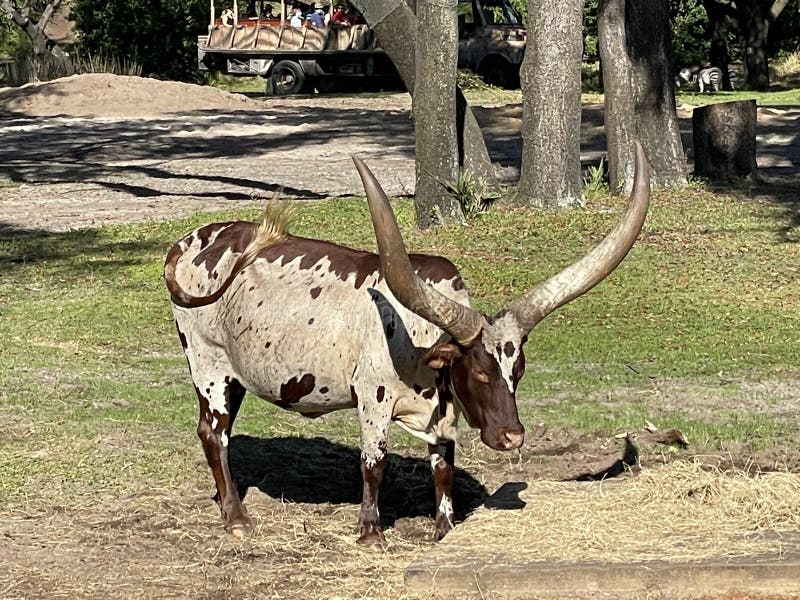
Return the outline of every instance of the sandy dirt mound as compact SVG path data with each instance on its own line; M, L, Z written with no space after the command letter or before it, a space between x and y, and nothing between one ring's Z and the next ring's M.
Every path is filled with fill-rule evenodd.
M16 88L0 88L0 114L35 116L112 117L138 117L209 110L248 110L257 108L259 103L239 94L232 94L212 87L138 77L132 77L98 73L77 75L46 82L29 84Z

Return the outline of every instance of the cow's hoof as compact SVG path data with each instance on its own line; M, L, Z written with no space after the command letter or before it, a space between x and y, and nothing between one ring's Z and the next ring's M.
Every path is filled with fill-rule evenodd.
M246 525L238 525L228 529L228 533L232 536L239 539L243 539L250 536L253 530L252 526Z
M446 528L441 528L437 527L434 533L434 541L438 542L438 541L442 540L451 530L450 526Z
M226 532L232 536L241 539L249 536L253 533L253 528L249 518L245 517L228 523L227 523L225 527Z
M380 529L375 527L370 527L364 529L357 541L358 544L369 546L386 548L386 541L384 535Z
M447 518L443 517L436 519L434 535L434 541L439 541L445 537L453 528L453 526Z

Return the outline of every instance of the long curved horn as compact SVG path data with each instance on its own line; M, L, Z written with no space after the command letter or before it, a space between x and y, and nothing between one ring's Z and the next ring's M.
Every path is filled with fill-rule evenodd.
M465 345L471 342L478 334L482 326L482 316L476 311L445 296L426 283L415 273L409 258L394 214L384 191L373 174L360 158L353 156L353 160L361 178L364 186L375 232L381 263L383 275L391 291L401 304L416 314L440 327L448 333L458 342Z
M608 236L586 256L549 279L530 290L508 307L508 311L513 313L525 331L529 332L537 323L554 310L585 293L599 283L619 265L633 245L638 236L645 219L649 203L650 187L650 166L641 144L635 142L635 171L633 189L625 212L621 220Z

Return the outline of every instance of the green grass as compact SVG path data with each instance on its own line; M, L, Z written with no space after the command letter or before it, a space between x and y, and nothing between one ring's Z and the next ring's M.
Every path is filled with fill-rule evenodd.
M697 106L739 100L756 99L758 106L795 107L800 105L800 89L785 90L765 92L754 92L744 91L711 93L701 94L696 92L682 91L676 93L676 103ZM464 93L471 104L480 105L520 104L523 100L520 90L499 90L495 88L471 90ZM581 94L582 104L601 104L604 100L603 94L598 92L585 92Z
M753 413L742 413L731 410L716 410L712 418L678 410L663 411L653 406L651 402L620 398L613 402L576 400L560 405L539 408L535 417L553 427L561 427L571 431L585 432L589 434L601 432L606 435L639 430L649 421L669 425L661 428L676 428L683 432L696 451L717 452L733 445L747 446L751 451L759 451L791 438L794 434L792 425L771 415Z
M761 92L742 91L709 93L703 94L692 92L681 92L676 94L676 104L686 104L698 106L715 103L744 100L755 99L758 106L770 106L791 107L800 106L800 89L792 89L779 91Z
M228 92L235 93L257 93L264 94L266 89L267 80L260 76L250 77L227 75L216 73L209 77L208 83L213 86Z
M34 234L0 238L0 406L8 424L0 446L0 501L18 501L30 495L61 502L88 483L114 494L132 488L138 477L175 486L202 458L194 433L196 418L195 400L175 331L161 274L163 257L174 241L196 225L214 220L258 217L254 210L195 216L166 223L114 227L59 234ZM778 205L714 195L696 187L656 194L642 237L620 268L601 286L557 312L534 330L527 345L528 369L519 391L522 421L540 420L591 433L610 434L653 417L653 405L624 396L612 407L600 399L616 390L649 390L654 380L690 381L798 379L798 282L800 245L784 241L793 214ZM554 212L495 209L474 219L469 226L422 233L412 229L413 207L406 199L395 204L410 250L446 254L462 269L477 307L494 313L528 288L581 256L614 226L623 202L599 194L585 210ZM311 422L253 400L245 402L236 432L260 436L321 435L351 446L358 442L356 415L347 411ZM365 202L357 198L302 204L292 232L371 249L374 242ZM712 447L755 436L766 446L787 434L786 424L770 415L721 413L715 418L678 408L658 413L661 420L677 423ZM391 447L422 447L394 429Z

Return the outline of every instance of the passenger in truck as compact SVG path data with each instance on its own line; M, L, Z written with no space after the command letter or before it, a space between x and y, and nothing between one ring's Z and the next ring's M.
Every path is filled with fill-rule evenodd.
M341 27L349 27L351 23L346 13L343 5L339 4L340 5L336 5L334 12L332 16L332 23Z
M316 8L313 12L309 14L307 18L311 23L314 27L321 28L325 27L324 16L324 11L320 8Z
M277 19L273 12L273 8L271 4L265 4L262 9L261 16L262 19Z
M294 10L290 20L290 26L294 28L300 28L303 26L304 22L302 11L298 6Z

